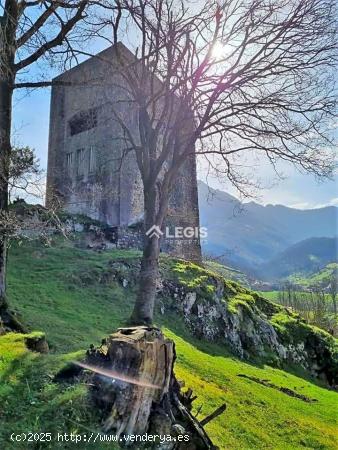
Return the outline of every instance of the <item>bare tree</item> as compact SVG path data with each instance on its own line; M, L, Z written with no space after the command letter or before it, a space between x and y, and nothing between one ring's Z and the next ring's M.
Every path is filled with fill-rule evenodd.
M244 193L250 182L241 169L241 162L248 154L263 155L277 171L279 161L288 162L318 177L330 177L332 168L334 143L332 131L337 102L333 74L337 58L337 14L335 0L299 0L207 1L202 7L179 0L120 0L114 3L108 0L101 5L113 9L113 17L100 22L114 26L114 41L128 32L136 36L133 57L129 56L117 46L120 74L128 96L130 107L138 113L137 130L131 128L117 109L113 114L120 125L127 148L135 152L143 183L145 222L146 230L155 224L162 229L166 215L170 193L185 162L196 155L204 155L211 167ZM158 275L159 239L146 236L140 275L140 286L132 318L132 322L150 324L152 320Z
M79 43L84 37L76 33L77 26L85 17L90 4L89 0L0 0L0 7L0 163L0 215L4 218L8 209L9 182L11 167L11 139L12 105L13 92L15 88L29 87L33 88L50 85L51 81L44 76L41 80L36 80L35 71L29 80L30 71L40 60L44 60L46 64L51 63L55 65L58 61L66 61L76 56L75 43ZM3 233L0 237L0 313L5 306L6 279L5 275L6 265L6 237Z

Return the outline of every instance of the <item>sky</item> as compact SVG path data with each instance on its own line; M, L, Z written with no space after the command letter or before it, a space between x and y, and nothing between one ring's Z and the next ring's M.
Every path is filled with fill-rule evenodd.
M318 183L312 176L299 173L293 168L285 165L282 169L285 179L277 180L271 167L261 159L255 163L254 172L262 180L263 188L256 192L253 200L263 204L279 204L302 209L315 208L330 205L338 205L338 175L336 175L335 180L322 183ZM35 149L42 168L47 168L49 117L50 88L42 88L29 92L21 90L16 91L14 100L13 133L14 144L28 146ZM231 186L221 183L212 177L208 177L208 184L214 188L227 191L233 195L237 196L236 192ZM204 167L203 162L199 162L199 179L206 180Z
M206 171L203 167L203 161L199 165L199 178L207 183L211 187L227 192L241 199L244 203L253 200L261 204L278 204L299 209L308 209L319 208L329 206L338 206L338 178L337 173L332 180L327 180L319 182L311 175L302 173L298 170L289 164L284 163L278 167L280 173L283 178L277 177L271 166L263 157L255 161L251 160L251 172L255 174L255 179L260 183L260 188L253 191L253 198L245 198L241 197L236 189L228 183L217 179L211 175L206 176Z

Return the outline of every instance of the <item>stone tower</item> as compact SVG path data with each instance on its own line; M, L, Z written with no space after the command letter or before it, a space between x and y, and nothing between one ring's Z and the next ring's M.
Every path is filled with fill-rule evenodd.
M134 152L126 152L124 142L117 136L121 136L120 127L114 118L113 109L125 107L114 103L117 93L121 99L121 86L117 87L114 64L117 64L116 49L112 46L54 79L51 98L47 181L47 206L57 197L64 210L75 214L83 214L124 231L135 223L142 222L143 206L143 192L142 183ZM199 216L195 157L191 157L182 168L171 197L167 225L183 227L199 227ZM182 239L163 243L162 250L187 259L198 260L202 257L199 240L188 241ZM119 109L128 123L128 128L132 130L137 118L136 111ZM119 50L131 55L128 49L120 44Z

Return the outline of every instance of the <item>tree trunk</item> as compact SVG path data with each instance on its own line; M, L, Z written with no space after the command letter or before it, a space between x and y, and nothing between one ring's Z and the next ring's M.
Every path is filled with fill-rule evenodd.
M0 77L0 220L5 221L8 208L8 185L11 144L11 128L13 88L15 76L13 68L14 64L15 40L15 33L17 17L17 9L15 3L13 10L9 7L0 21L1 30L0 35L0 50L1 54ZM6 297L6 270L7 248L6 237L4 231L0 229L0 328L1 326L1 321L5 321L4 317L8 316Z
M155 237L151 238L145 237L146 241L144 247L139 278L139 285L138 292L131 319L132 324L137 325L150 325L153 320L153 313L155 301L157 285L159 277L159 238Z
M139 278L139 288L131 319L131 324L136 325L151 325L153 320L153 316L156 292L159 276L159 264L160 240L161 236L156 233L148 236L146 233L144 239L144 245ZM151 189L144 189L144 229L145 233L155 225L161 230L164 218L158 219L156 212L157 204L156 188Z
M1 309L5 303L6 285L6 254L7 253L6 248L6 243L3 238L2 240L1 238L0 245L0 311L2 310Z
M11 124L12 91L9 80L0 80L0 214L2 215L1 219L5 221L5 215L8 209L8 187L9 165L10 154L11 146L10 142ZM0 305L5 301L6 287L6 258L7 252L6 237L3 231L1 236L0 234Z

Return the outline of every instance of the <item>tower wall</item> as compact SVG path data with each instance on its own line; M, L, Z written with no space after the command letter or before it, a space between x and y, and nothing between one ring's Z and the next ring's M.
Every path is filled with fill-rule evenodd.
M114 117L114 111L118 110L131 130L137 130L137 116L135 111L131 111L128 103L113 101L127 96L121 86L123 82L114 69L114 47L112 47L57 77L52 88L51 103L47 182L47 204L50 205L56 200L67 212L83 214L112 226L123 227L142 220L143 208L143 187L134 152L125 153L124 142L120 140L121 130ZM171 194L168 218L168 225L184 227L198 227L199 223L196 168L195 158L191 157L182 168L174 189ZM194 243L177 240L173 243L163 243L163 250L188 259L199 260L201 254L199 242Z

